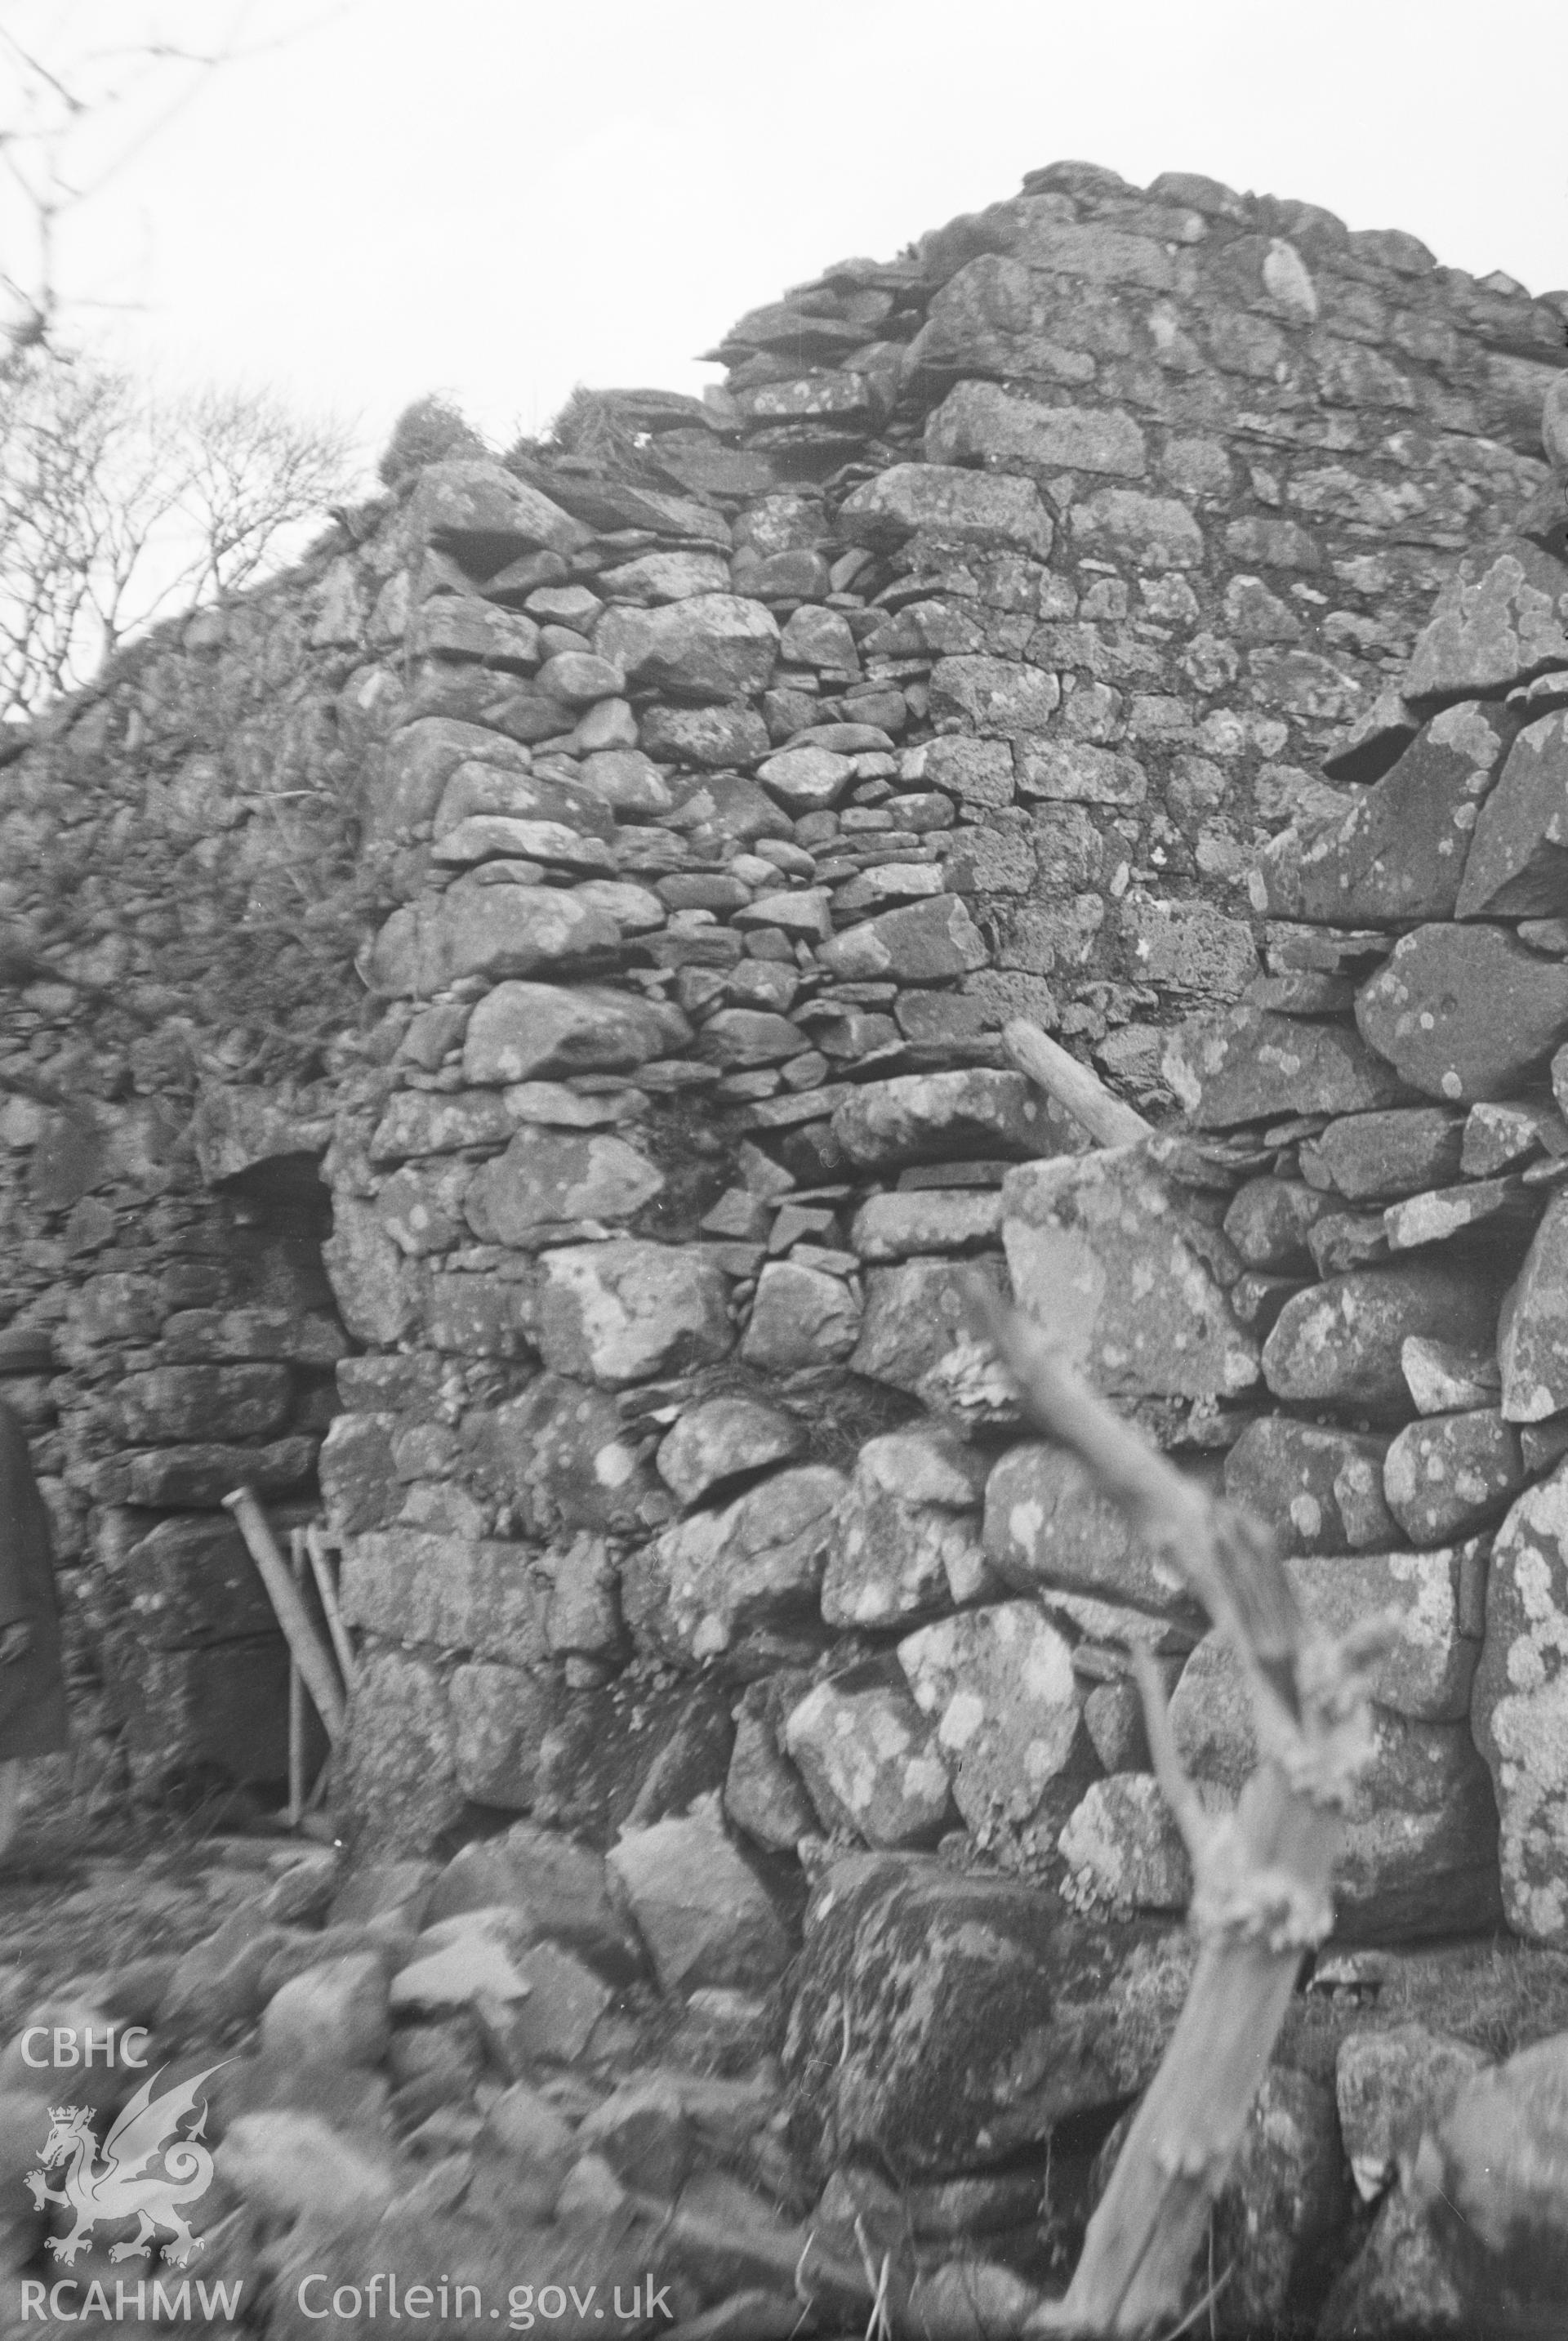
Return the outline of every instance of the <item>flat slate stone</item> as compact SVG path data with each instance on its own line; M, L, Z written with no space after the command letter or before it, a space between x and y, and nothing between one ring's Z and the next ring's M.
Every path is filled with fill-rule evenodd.
M1557 666L1568 666L1568 568L1534 544L1520 540L1489 560L1484 553L1468 555L1440 595L1431 620L1418 639L1400 687L1407 700L1465 698L1476 693L1494 694Z
M1250 1423L1225 1458L1226 1496L1268 1525L1283 1554L1333 1554L1386 1546L1395 1540L1399 1530L1384 1499L1382 1479L1385 1439L1317 1426L1278 1414Z
M1527 1939L1568 1948L1568 1465L1519 1498L1494 1539L1487 1587L1484 1648L1474 1686L1472 1716L1475 1740L1491 1770L1500 1820L1502 1891L1508 1924Z
M1306 827L1293 826L1271 841L1257 859L1264 909L1275 917L1363 927L1453 917L1473 854L1472 835L1479 837L1491 808L1488 800L1516 727L1504 709L1470 701L1438 713L1384 779L1355 798L1348 812Z
M1568 1195L1558 1194L1549 1202L1518 1278L1503 1303L1498 1331L1497 1353L1502 1380L1502 1413L1510 1422L1538 1422L1568 1408Z
M1169 1037L1161 1071L1190 1116L1199 1128L1226 1128L1250 1121L1313 1111L1344 1115L1394 1104L1409 1091L1395 1071L1352 1033L1334 1025L1312 1023L1245 1006L1189 1019Z
M1154 1170L1136 1147L1028 1163L1009 1173L1003 1189L1003 1240L1017 1305L1050 1329L1067 1358L1109 1395L1202 1398L1233 1395L1254 1385L1258 1376L1257 1346L1233 1318L1211 1262L1230 1253L1224 1238L1184 1214L1176 1190Z
M940 895L882 913L849 928L825 944L819 954L822 966L842 979L855 981L889 978L899 982L929 983L976 971L988 962L989 952L964 902L956 896Z
M1390 1250L1395 1253L1450 1240L1502 1215L1517 1216L1525 1192L1515 1180L1477 1180L1422 1193L1388 1206L1383 1216Z
M996 1241L1001 1233L1002 1206L998 1190L933 1191L873 1196L860 1207L851 1226L850 1244L864 1260L879 1263L901 1260L913 1254L963 1253Z
M1482 1342L1494 1330L1498 1304L1495 1290L1484 1275L1454 1267L1424 1263L1365 1270L1332 1278L1287 1301L1263 1350L1263 1375L1275 1395L1293 1401L1331 1403L1380 1413L1403 1412L1408 1404L1400 1353L1410 1334Z
M1464 1124L1457 1116L1440 1108L1412 1107L1347 1116L1331 1121L1320 1133L1303 1141L1298 1157L1303 1176L1312 1187L1330 1190L1354 1203L1417 1192L1444 1185L1459 1176Z
M1451 1538L1470 1536L1499 1517L1526 1481L1518 1435L1496 1408L1486 1408L1434 1417L1409 1425L1393 1440L1384 1462L1384 1488L1388 1505L1405 1534L1418 1546L1436 1545Z
M1053 1148L1059 1127L1036 1087L1017 1072L967 1070L902 1077L857 1085L833 1113L832 1131L849 1162L860 1169L884 1169L956 1157L1031 1159Z
M1356 1000L1356 1023L1365 1040L1413 1088L1428 1096L1461 1102L1507 1097L1543 1066L1568 1033L1568 965L1528 951L1505 927L1476 925L1425 925L1400 940L1385 966L1364 986Z

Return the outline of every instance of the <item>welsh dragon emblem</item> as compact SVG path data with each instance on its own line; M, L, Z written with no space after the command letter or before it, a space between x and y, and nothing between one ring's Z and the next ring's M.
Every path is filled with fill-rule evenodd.
M74 2212L76 2223L67 2236L45 2239L54 2256L73 2266L79 2252L91 2252L94 2225L137 2218L137 2236L109 2247L111 2263L154 2250L161 2230L170 2232L162 2257L178 2266L202 2247L202 2238L194 2236L180 2207L196 2202L208 2188L213 2174L213 2155L202 2141L207 2110L202 2088L219 2066L212 2067L154 2097L152 2093L163 2068L143 2083L113 2122L99 2158L90 2107L50 2107L52 2127L40 2151L41 2167L27 2174L25 2183L39 2210L51 2202ZM65 2164L64 2184L59 2189L49 2187L45 2174L62 2161ZM196 2117L182 2137L177 2127L188 2115Z

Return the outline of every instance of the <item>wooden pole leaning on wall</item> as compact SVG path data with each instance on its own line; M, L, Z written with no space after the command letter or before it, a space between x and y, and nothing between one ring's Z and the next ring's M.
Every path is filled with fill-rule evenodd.
M357 1679L357 1662L327 1557L329 1539L314 1522L303 1530L303 1539L345 1689L352 1696Z
M1251 1698L1260 1759L1231 1815L1208 1813L1181 1768L1158 1673L1145 1653L1137 1669L1155 1771L1187 1847L1196 1883L1187 1918L1199 1949L1186 2003L1158 2071L1145 2095L1090 2226L1066 2299L1034 2313L1026 2335L1140 2336L1175 2325L1210 2212L1239 2146L1290 2000L1303 1954L1320 1944L1333 1925L1332 1875L1349 1788L1374 1749L1367 1693L1372 1669L1394 1636L1388 1619L1363 1621L1336 1641L1308 1629L1268 1532L1176 1470L1065 1363L1041 1328L1000 1302L977 1280L970 1290L970 1324L1007 1366L1033 1425L1076 1452L1154 1552L1178 1570L1230 1642Z
M1026 1019L1014 1019L1004 1027L1003 1043L1014 1065L1041 1090L1073 1116L1100 1147L1118 1147L1154 1135L1153 1126L1132 1107L1116 1097L1096 1073Z
M288 1769L288 1799L285 1815L287 1828L297 1828L304 1809L304 1737L305 1720L303 1679L291 1647L288 1682L287 1753ZM306 1563L302 1530L291 1530L290 1555L291 1569L296 1591L303 1586Z
M342 1736L346 1714L345 1703L331 1655L317 1635L253 1489L243 1486L221 1499L234 1518L264 1585L289 1647L334 1748Z

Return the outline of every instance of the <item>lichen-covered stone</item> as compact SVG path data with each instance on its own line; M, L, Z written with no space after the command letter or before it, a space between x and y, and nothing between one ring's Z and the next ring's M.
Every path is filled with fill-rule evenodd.
M858 1856L834 1863L813 1890L782 2057L792 2094L795 2139L818 2172L863 2157L908 2180L983 2171L1040 2142L1069 2112L1114 2104L1140 2087L1156 2067L1186 1987L1192 1953L1179 1934L1094 1929L1064 1914L1061 1904L1024 1881L957 1873L927 1856Z
M1499 1324L1497 1353L1502 1380L1502 1413L1508 1422L1543 1421L1568 1406L1568 1198L1558 1195L1548 1203L1516 1282L1504 1300Z
M1394 2176L1398 2161L1413 2162L1423 2131L1438 2126L1464 2083L1487 2065L1486 2053L1469 2043L1414 2022L1380 2029L1352 2030L1340 2043L1335 2058L1335 2095L1342 2138L1356 2190L1364 2201L1374 2200Z
M1385 1439L1315 1425L1277 1414L1250 1423L1226 1456L1226 1495L1268 1525L1282 1553L1333 1553L1389 1547L1400 1534L1384 1493L1383 1469Z
M1543 1066L1568 1033L1568 966L1528 951L1507 927L1474 924L1424 926L1400 939L1385 965L1356 995L1356 1022L1363 1038L1410 1087L1430 1097L1463 1103L1507 1097Z
M1493 1280L1480 1269L1423 1262L1359 1270L1335 1276L1288 1300L1263 1349L1263 1373L1270 1390L1284 1400L1365 1408L1384 1414L1403 1412L1407 1402L1402 1363L1402 1345L1410 1335L1481 1342L1489 1338L1495 1322L1498 1299Z
M835 935L819 954L823 966L844 981L891 979L902 983L931 983L978 971L987 963L989 952L964 902L957 896L942 895L882 913Z
M546 1365L563 1374L581 1374L610 1390L719 1360L731 1346L725 1278L716 1267L696 1253L630 1239L619 1239L607 1243L563 1248L543 1255L538 1340Z
M1495 1818L1489 1783L1465 1723L1417 1720L1374 1708L1372 1759L1354 1784L1335 1877L1337 1930L1351 1939L1397 1940L1489 1926L1498 1916ZM1236 1795L1256 1763L1250 1704L1229 1649L1211 1633L1190 1658L1169 1705L1172 1725L1185 1769L1230 1798Z
M545 1589L532 1566L534 1557L527 1546L499 1539L436 1533L396 1526L387 1530L364 1532L345 1543L341 1597L345 1621L388 1639L438 1649L461 1649L517 1668L541 1662L546 1653L543 1620Z
M1023 479L978 473L948 464L895 463L850 493L839 510L837 527L844 543L892 551L918 530L933 532L948 540L982 548L1018 549L1042 561L1049 558L1054 534L1051 520L1033 483Z
M624 1833L608 1856L666 1993L708 1987L764 1989L779 1977L790 1957L790 1940L770 1900L724 1829L715 1798L705 1798L687 1814Z
M954 1799L973 1834L985 1843L1001 1828L1028 1828L1047 1791L1070 1765L1080 1746L1081 1697L1073 1671L1069 1644L1031 1600L991 1604L927 1626L899 1641L897 1654L918 1706L935 1723L936 1741L951 1772Z
M921 1396L940 1374L945 1361L967 1339L965 1313L968 1280L978 1274L998 1294L1003 1281L999 1264L987 1260L971 1265L950 1258L929 1259L911 1258L894 1267L868 1270L865 1275L866 1306L859 1339L848 1361L851 1371Z
M1234 1394L1252 1386L1258 1374L1256 1348L1232 1315L1210 1264L1228 1248L1215 1230L1196 1228L1184 1213L1179 1199L1135 1147L1035 1162L1008 1173L1004 1187L1004 1243L1017 1305L1050 1329L1065 1355L1108 1395L1208 1397Z
M1302 1145L1299 1154L1303 1176L1313 1188L1330 1190L1355 1203L1434 1189L1458 1178L1464 1124L1456 1114L1439 1107L1403 1107L1336 1118Z
M970 1158L1027 1159L1052 1149L1057 1128L1042 1098L1019 1073L974 1070L904 1076L857 1085L833 1114L833 1132L849 1161L861 1169L894 1168L913 1162Z
M789 1260L769 1262L762 1270L739 1352L745 1363L761 1371L781 1374L843 1360L854 1350L860 1332L861 1310L858 1300L843 1278Z
M1228 1205L1222 1225L1240 1258L1249 1268L1287 1274L1307 1273L1313 1265L1306 1235L1314 1223L1331 1207L1325 1197L1302 1180L1262 1177L1244 1181Z
M517 1132L502 1154L481 1166L468 1188L464 1207L469 1224L481 1241L530 1248L551 1228L582 1220L613 1222L629 1219L663 1190L664 1177L640 1150L608 1133L579 1136L548 1129L526 1128Z
M595 650L621 667L630 681L670 692L675 699L707 702L739 700L768 686L779 652L779 627L771 613L757 602L725 593L701 593L652 607L611 609L600 622L594 635Z
M753 1629L797 1625L815 1616L828 1552L848 1486L842 1474L829 1466L806 1465L780 1471L718 1510L700 1511L667 1530L627 1561L622 1596L630 1622L672 1653L696 1659L711 1658Z
M1384 1488L1389 1507L1407 1536L1418 1545L1435 1545L1449 1538L1468 1536L1500 1516L1526 1480L1517 1433L1496 1409L1479 1409L1429 1418L1408 1426L1393 1440L1384 1462Z
M1508 1925L1529 1940L1568 1945L1568 1467L1559 1467L1548 1479L1527 1490L1513 1506L1494 1539L1486 1596L1484 1640L1475 1679L1472 1712L1475 1739L1491 1769L1500 1820L1502 1890Z
M1536 546L1521 540L1487 560L1484 553L1466 557L1440 596L1433 615L1419 638L1401 686L1407 699L1461 699L1482 692L1492 695L1554 666L1568 666L1568 568Z
M1558 711L1525 726L1513 744L1501 774L1476 822L1455 910L1461 919L1553 916L1568 898L1568 716Z
M1087 1467L1060 1445L1027 1442L1009 1448L993 1466L986 1489L984 1539L986 1553L1002 1580L1021 1591L1047 1586L1158 1614L1193 1615L1191 1599L1172 1569L1136 1538L1124 1513L1103 1494Z
M1192 1893L1191 1868L1185 1845L1153 1773L1116 1772L1091 1783L1059 1834L1058 1849L1069 1874L1069 1891L1079 1907L1107 1906L1115 1910L1180 1911L1186 1908Z
M1485 831L1515 724L1502 710L1472 701L1441 712L1375 787L1356 794L1348 812L1305 829L1294 826L1271 842L1258 859L1263 909L1276 917L1353 926L1449 919L1470 887L1476 842ZM1484 900L1460 915L1485 914Z
M620 930L611 918L580 902L570 890L540 886L489 886L461 881L444 893L394 911L376 940L367 966L372 988L387 995L427 997L462 978L480 976L491 981L532 975L543 969L570 971L601 960L620 943Z
M697 1504L713 1489L729 1480L797 1457L809 1442L805 1426L794 1417L754 1399L717 1397L705 1400L684 1412L659 1447L655 1459L659 1475L684 1505Z
M498 984L479 1001L469 1019L463 1044L464 1080L478 1084L512 1084L581 1073L618 1072L631 1070L649 1058L678 1055L690 1041L690 1027L676 1007L600 987L509 981Z
M923 1611L943 1607L975 1584L984 1565L978 1550L978 1505L986 1477L985 1459L940 1429L917 1428L868 1439L860 1449L847 1496L840 1506L822 1586L822 1614L828 1624L840 1628L888 1626Z
M859 1207L852 1225L849 1241L864 1261L882 1263L902 1260L915 1254L968 1252L999 1239L1002 1219L1002 1199L998 1190L938 1190L915 1192L874 1195Z
M851 1677L820 1682L789 1711L784 1727L785 1746L803 1778L825 1829L855 1832L875 1847L901 1848L931 1845L951 1819L953 1810L948 1770L938 1749L936 1735L901 1683L873 1680L859 1684Z
M1346 1115L1395 1103L1406 1091L1392 1066L1342 1028L1283 1016L1242 1004L1223 1012L1190 1018L1169 1038L1161 1071L1198 1127L1222 1129L1251 1120L1291 1115L1309 1101L1314 1111Z

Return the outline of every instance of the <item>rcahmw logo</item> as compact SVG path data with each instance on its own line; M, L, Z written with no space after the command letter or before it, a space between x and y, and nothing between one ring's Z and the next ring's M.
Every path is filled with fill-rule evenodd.
M115 2117L99 2155L91 2107L51 2107L51 2127L39 2150L41 2167L27 2174L25 2182L39 2211L52 2204L75 2215L69 2233L45 2237L48 2252L69 2266L91 2249L94 2226L136 2219L136 2235L110 2246L108 2258L116 2262L154 2253L165 2232L162 2258L181 2266L203 2244L189 2226L184 2208L199 2201L213 2181L213 2157L202 2139L208 2113L203 2090L217 2065L153 2097L162 2069L144 2082ZM63 2184L51 2187L45 2173L64 2164ZM189 2117L192 2124L183 2136L178 2126Z

